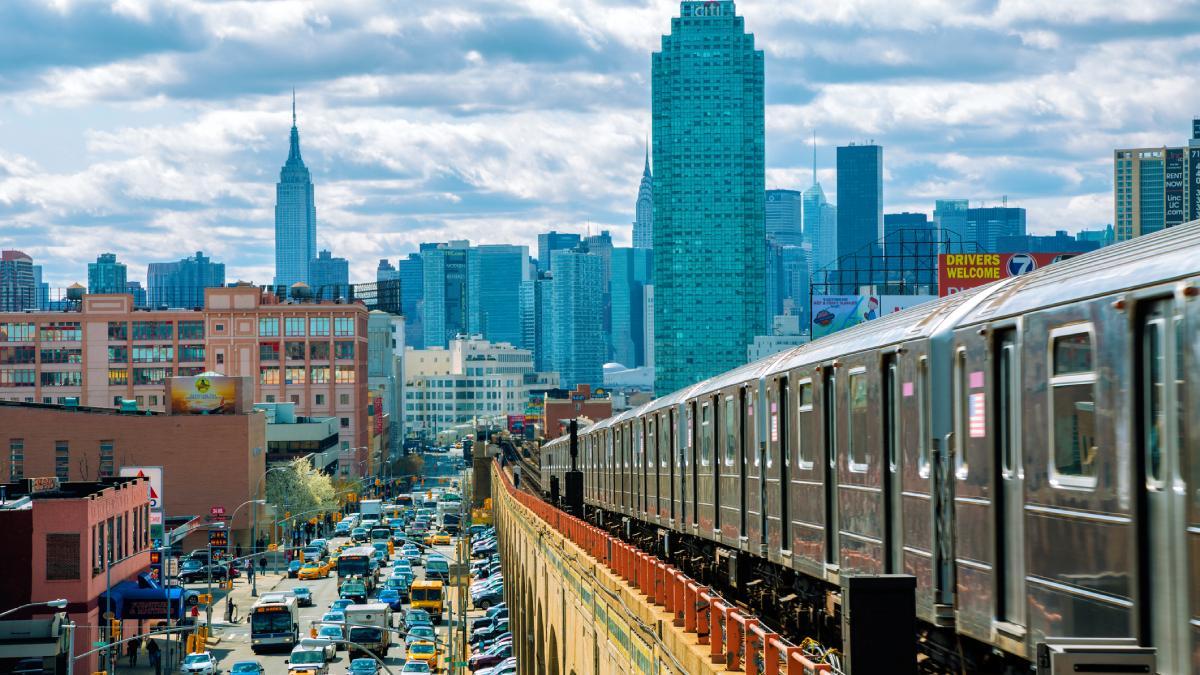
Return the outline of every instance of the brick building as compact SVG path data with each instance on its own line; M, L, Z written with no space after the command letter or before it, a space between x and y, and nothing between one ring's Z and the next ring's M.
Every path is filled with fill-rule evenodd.
M149 310L136 308L131 294L85 295L66 312L0 312L0 400L62 404L75 397L85 407L119 407L123 398L137 401L139 408L159 411L165 409L164 379L173 375L188 376L207 371L253 378L255 402L295 402L297 414L309 417L336 417L339 421L340 444L366 460L367 430L367 357L368 311L358 303L280 301L276 296L253 286L206 289L204 310Z
M612 416L612 399L608 397L594 397L590 385L580 384L564 398L556 398L550 392L544 395L542 419L543 436L548 440L556 438L566 433L569 419L584 417L597 422Z
M98 602L109 580L114 584L133 578L150 564L149 501L144 478L114 478L91 482L61 482L54 479L29 479L0 485L5 494L0 507L0 528L5 534L5 554L0 557L0 608L9 608L61 598L69 600L66 610L77 626L74 642L76 654L90 650L93 642L100 639L103 609ZM58 610L42 607L11 615L10 619L49 617ZM94 672L100 669L94 655L76 664L75 672ZM105 569L105 560L112 561L111 571Z
M103 481L119 473L122 467L162 467L162 506L166 516L208 516L213 506L223 506L230 517L231 543L249 544L251 506L232 512L247 500L263 498L265 492L266 418L262 411L222 415L169 415L144 411L132 415L111 409L0 401L0 479L19 480L29 477L53 476L63 481ZM195 532L182 542L187 549L205 546L206 533ZM264 510L259 509L260 529L269 522Z

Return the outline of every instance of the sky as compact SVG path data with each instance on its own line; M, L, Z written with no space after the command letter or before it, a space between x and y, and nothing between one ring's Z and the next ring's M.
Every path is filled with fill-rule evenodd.
M296 90L302 150L316 185L318 245L351 260L351 281L372 281L379 258L400 258L425 241L535 244L539 231L610 231L616 243L628 245L650 121L650 61L680 4L669 0L257 0L112 0L104 2L3 0L0 4L0 248L17 248L33 256L53 288L86 281L86 263L109 251L129 265L129 278L144 281L147 262L176 260L200 250L226 264L227 281L272 282L274 186L287 152L292 88ZM1100 227L1112 221L1111 177L1113 148L1185 144L1199 104L1200 4L1190 0L788 0L743 0L736 5L766 58L767 187L803 189L811 185L814 131L818 180L835 201L835 146L872 140L884 146L884 211L932 211L935 198L967 198L976 204L1024 206L1032 234Z

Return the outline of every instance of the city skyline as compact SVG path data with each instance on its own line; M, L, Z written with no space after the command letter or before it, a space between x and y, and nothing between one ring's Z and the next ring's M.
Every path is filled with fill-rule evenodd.
M612 231L616 245L627 245L649 118L649 56L678 2L605 10L583 1L557 12L497 2L421 9L401 16L370 6L314 5L287 15L252 6L45 9L22 3L5 3L0 30L20 55L0 89L0 247L23 250L45 267L44 279L56 288L85 280L86 264L101 252L115 251L137 280L148 262L204 250L230 266L230 276L268 284L273 277L271 195L289 121L291 86L296 85L306 123L306 159L313 170L325 228L316 244L350 260L352 281L370 280L379 257L399 258L422 242L457 238L532 246L539 231ZM804 190L810 185L811 131L817 129L819 179L827 195L836 194L833 147L871 138L886 147L885 211L931 211L935 199L965 197L998 205L1000 194L1028 209L1030 234L1101 227L1112 220L1112 149L1173 144L1187 127L1194 76L1169 64L1183 58L1184 29L1197 8L1166 5L1136 11L1122 5L1059 8L1045 17L1016 7L974 12L962 8L816 4L796 7L749 1L738 6L767 56L767 187ZM309 39L312 55L290 61L284 51L298 33ZM1150 109L1124 102L1135 79ZM1095 76L1115 59L1124 63L1119 78ZM422 44L444 44L433 56L418 49ZM103 40L117 30L129 39Z

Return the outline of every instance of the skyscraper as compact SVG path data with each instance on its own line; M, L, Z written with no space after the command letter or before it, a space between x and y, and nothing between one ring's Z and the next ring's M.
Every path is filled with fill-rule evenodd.
M652 249L616 247L611 250L610 285L611 327L611 360L631 368L645 365L644 287L652 282L653 254Z
M348 276L348 259L333 256L329 250L322 250L309 264L309 282L314 298L334 300L340 298L351 298Z
M837 243L837 208L827 202L821 185L814 181L813 185L804 191L802 198L802 215L804 240L811 245L811 267L814 272L821 269L834 270L839 253Z
M638 248L644 248L648 249L653 247L653 229L654 215L653 182L649 157L649 148L647 147L644 169L640 182L635 209L635 219L633 223L633 247Z
M147 291L139 281L127 281L124 292L133 296L135 308L146 308L148 299Z
M764 58L730 0L683 0L680 12L652 58L654 249L656 392L664 394L744 363L747 345L762 331L764 320L765 159L764 154Z
M576 249L553 251L552 255L552 366L560 375L560 386L570 388L578 384L597 386L603 383L603 367L606 349L602 318L596 310L601 301L602 262L600 257Z
M423 272L423 305L422 316L424 339L424 348L445 347L458 335L466 334L469 328L468 305L468 257L469 241L457 240L446 243L438 243L435 248L424 248L421 255Z
M296 123L295 100L293 94L293 123L290 133L289 156L281 169L276 191L275 224L275 284L289 287L298 282L310 283L309 264L316 256L316 233L315 194L310 172L302 160Z
M1200 118L1194 118L1192 125L1192 135L1186 147L1169 147L1118 149L1114 151L1114 220L1116 240L1121 241L1200 218Z
M837 147L837 244L839 256L882 256L877 242L883 238L882 185L882 147L874 144L853 145Z
M175 262L149 263L147 275L148 284L147 295L148 304L152 307L187 308L202 308L204 304L204 289L222 287L225 283L225 267L223 263L215 263L198 251L195 255Z
M468 250L468 329L471 334L480 335L493 343L506 342L517 347L524 346L520 312L521 283L530 279L528 248L524 246L508 245L479 245Z
M420 253L412 253L398 261L398 271L401 282L401 298L402 310L405 316L405 329L406 345L411 346L415 349L424 349L424 332L422 315L423 311L424 283L423 261Z
M537 272L545 272L551 269L552 252L556 250L573 249L581 243L581 235L572 233L563 233L552 231L538 235Z
M1003 206L1005 207L968 208L967 213L967 227L972 239L985 252L999 252L998 241L1003 237L1020 237L1026 235L1026 212L1024 208Z
M7 312L23 311L36 308L38 297L32 260L30 256L18 250L0 250L0 311Z
M803 195L800 191L784 189L767 190L765 210L765 229L767 238L780 245L798 246L802 244L804 239L802 228L802 205Z
M124 263L117 262L116 255L112 253L103 253L97 257L96 262L88 264L88 294L99 294L126 293L127 268Z
M391 263L388 259L380 259L377 266L376 277L376 282L392 281L400 279L400 273Z
M967 217L968 205L968 200L962 199L935 200L934 222L937 233L937 238L941 243L941 253L951 252L945 249L949 246L958 252L960 244L968 244L973 242L973 234L969 230Z
M523 348L533 351L535 359L535 370L540 372L551 371L553 367L553 282L551 272L536 273L536 278L521 283L521 319Z

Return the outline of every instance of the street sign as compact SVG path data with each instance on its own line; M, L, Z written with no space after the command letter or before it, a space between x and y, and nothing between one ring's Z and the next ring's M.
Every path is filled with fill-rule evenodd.
M214 516L222 516L225 514L225 510L224 506L216 505L210 508L210 514Z

